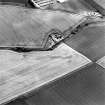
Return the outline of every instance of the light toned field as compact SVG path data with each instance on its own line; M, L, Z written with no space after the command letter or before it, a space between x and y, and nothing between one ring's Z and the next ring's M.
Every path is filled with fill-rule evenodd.
M29 9L22 7L11 6L5 5L7 6L0 6L0 46L14 46L18 45L23 46L23 45L28 46L33 46L37 48L42 47L43 39L44 41L47 36L47 34L50 30L55 29L57 29L61 31L62 32L71 27L75 25L74 24L78 23L84 16L77 14L73 14L65 12L57 11L45 10L33 9Z
M105 56L103 57L96 62L98 64L104 68L105 68Z
M18 53L10 51L2 50L0 52L0 104L4 103L10 100L27 93L27 92L31 92L31 91L52 81L63 76L76 70L92 62L87 58L74 50L65 44L62 43L62 44L52 51L33 52L25 54L23 53Z

